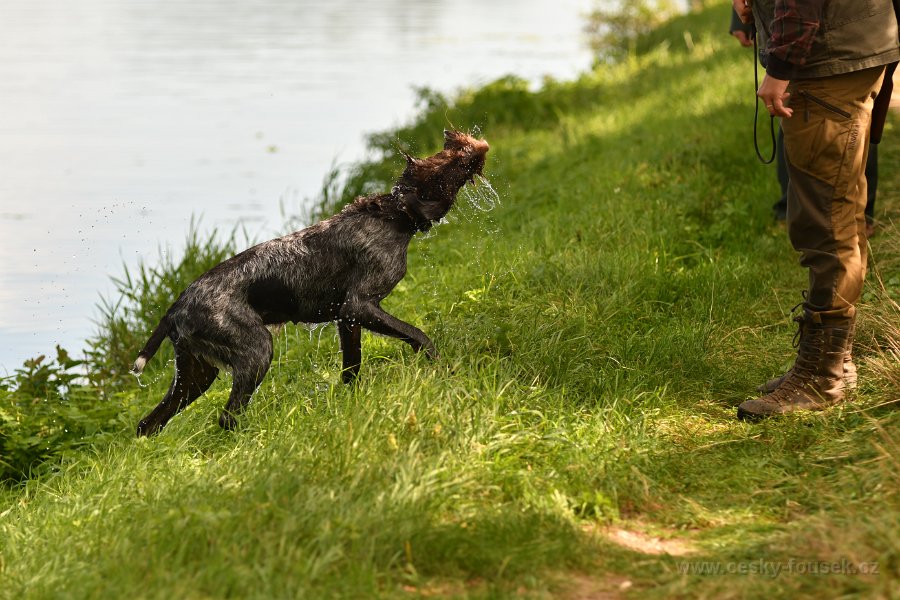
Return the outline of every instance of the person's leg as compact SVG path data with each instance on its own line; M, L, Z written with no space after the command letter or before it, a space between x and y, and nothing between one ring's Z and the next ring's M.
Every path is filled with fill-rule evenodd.
M827 78L797 82L791 86L793 117L782 121L790 182L787 217L789 236L794 247L800 254L800 264L809 270L809 281L801 330L803 334L794 366L777 389L764 397L743 403L738 410L739 418L754 419L795 410L821 408L840 401L844 396L843 364L850 350L856 305L861 294L866 262L865 224L866 180L864 172L868 151L868 134L874 93L879 89L883 69L870 69L865 71Z
M877 195L878 175L878 144L870 144L868 158L866 163L865 174L867 181L867 201L865 209L866 231L866 237L869 238L874 234L874 208Z
M782 128L779 127L776 144L776 158L777 176L781 194L778 201L775 202L772 207L775 219L781 222L785 221L787 208L787 193L789 182L789 176L785 157L784 144L784 134Z
M869 149L868 136L873 96L879 85L883 69L868 69L857 73L801 82L793 86L796 99L795 116L783 122L791 183L788 198L788 231L793 246L800 254L801 265L809 269L809 288L805 308L832 317L852 317L862 289L867 257L864 231L867 185L865 170Z

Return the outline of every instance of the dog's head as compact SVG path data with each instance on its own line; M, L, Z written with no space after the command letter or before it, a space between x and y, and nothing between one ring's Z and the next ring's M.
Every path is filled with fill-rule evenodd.
M412 188L415 192L414 205L407 206L426 220L432 222L440 220L451 208L458 192L466 183L474 181L476 175L481 175L489 147L488 143L461 132L444 130L445 141L443 150L428 158L418 159L406 154L407 165L398 183L403 187Z

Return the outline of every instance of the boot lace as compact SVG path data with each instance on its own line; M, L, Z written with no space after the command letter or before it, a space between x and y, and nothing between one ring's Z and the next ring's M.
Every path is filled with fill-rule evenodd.
M803 317L803 310L800 314L796 314L806 301L808 296L807 290L805 290L801 293L803 300L792 307L790 313L793 315L792 320L799 325L794 335L792 342L792 348L798 348L803 339L804 327L805 321Z

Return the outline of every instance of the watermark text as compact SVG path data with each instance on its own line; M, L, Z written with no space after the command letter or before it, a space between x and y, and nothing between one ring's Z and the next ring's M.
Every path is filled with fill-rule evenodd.
M875 562L861 562L851 561L845 558L838 561L801 560L792 558L786 561L769 561L762 559L751 561L736 561L732 562L716 561L682 561L677 564L679 573L685 575L759 575L774 578L784 575L875 575L879 574L879 564Z

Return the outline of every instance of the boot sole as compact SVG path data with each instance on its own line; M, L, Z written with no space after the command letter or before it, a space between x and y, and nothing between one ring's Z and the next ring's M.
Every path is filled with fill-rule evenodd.
M742 421L747 422L759 422L767 418L771 417L776 415L768 415L753 413L745 410L738 407L737 414L737 418Z

